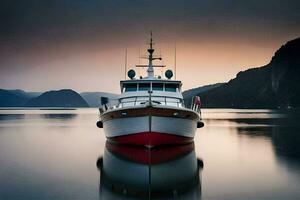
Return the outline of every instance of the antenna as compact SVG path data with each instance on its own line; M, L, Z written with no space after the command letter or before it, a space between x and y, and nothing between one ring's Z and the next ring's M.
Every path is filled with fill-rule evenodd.
M163 76L163 69L161 66L160 75L161 76ZM159 57L161 58L162 57L161 54L162 56L161 52L161 48L160 46L159 53ZM161 60L161 65L164 66L164 60Z
M141 54L140 45L139 48L139 55L138 60L139 66L141 63L140 62L141 58ZM138 71L138 76L141 76L141 72L140 67Z
M174 54L175 52L174 59L174 68L175 76L174 77L176 81L177 68L176 64L177 66L177 57L176 53L177 55L176 48L176 40L175 42L175 49Z
M140 47L139 48L139 66L140 64L140 60L141 56Z
M124 73L125 77L125 81L126 79L127 65L127 47L125 50L125 71Z

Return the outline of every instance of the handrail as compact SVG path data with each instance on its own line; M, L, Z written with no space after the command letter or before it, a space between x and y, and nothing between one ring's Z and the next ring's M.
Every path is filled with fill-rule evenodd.
M149 96L128 96L130 97L125 97L119 98L119 101L124 99L135 98L149 98ZM177 99L183 101L183 99L178 97L168 96L152 96L150 97L159 98L168 98Z
M201 101L199 96L194 96L192 99L191 106L190 110L191 109L196 112L199 113L200 117L201 120Z
M120 104L109 107L108 108L106 104L99 108L100 114L108 110L112 110L114 109L128 107L132 107L140 105L144 105L148 103L150 104L148 105L152 105L152 103L155 103L159 105L162 105L171 106L167 104L171 102L173 106L171 107L176 107L180 108L190 109L200 115L200 120L202 120L201 107L200 105L195 105L194 98L192 102L191 108L188 108L188 107L184 105L183 100L179 98L169 97L163 97L159 96L159 98L164 98L164 102L152 100L152 97L149 97L148 95L149 99L147 100L138 100L139 97L142 97L140 96L135 96L133 97L126 97L129 98L134 98L134 100L124 102L120 102L118 103ZM167 101L168 98L173 99L177 99L180 101L178 102L173 102ZM132 105L128 106L124 106L124 104L128 104L129 103L133 103ZM147 97L148 96L143 96L143 97ZM156 95L154 98L157 97ZM123 99L125 99L124 97ZM140 104L137 104L138 103ZM165 104L162 104L163 103ZM175 105L177 106L174 106Z
M123 105L129 104L130 106L134 106L143 105L147 103L148 101L149 103L150 104L155 103L153 104L168 105L177 105L173 107L184 107L183 104L183 100L179 98L162 96L156 96L152 97L146 96L131 96L133 97L128 97L126 98L120 99L120 101L117 107L128 107ZM168 99L175 99L178 101L168 101ZM130 99L132 98L132 100L127 100L124 102L121 101L124 99ZM156 100L156 98L161 98L162 100L163 101ZM147 99L145 98L149 97L149 99ZM144 99L142 99L143 97Z
M149 103L149 105L155 104L162 105L170 106L175 107L180 107L187 108L184 104L183 99L178 98L174 97L158 96L154 96L154 97L149 94L149 96L133 96L120 99L119 98L119 103L116 105L109 107L106 104L101 107L103 108L99 108L100 112L101 113L105 112L105 111L118 108L131 107L142 105ZM201 105L197 104L193 98L191 106L192 107L188 109L194 110L192 111L199 113L201 119ZM174 99L178 100L177 102L173 101L168 101L168 99ZM133 99L125 102L122 102L123 99ZM154 99L156 98L161 98L162 100L163 101L158 101ZM127 103L127 107L126 105Z

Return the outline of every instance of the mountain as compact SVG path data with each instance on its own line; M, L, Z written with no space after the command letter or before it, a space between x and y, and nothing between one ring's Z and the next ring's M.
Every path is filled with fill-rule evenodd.
M182 93L185 101L191 101L189 100L193 98L192 97L196 96L202 93L207 91L218 87L224 84L225 83L217 83L215 84L207 85L191 89L187 90Z
M107 98L111 100L111 99L115 99L119 96L117 95L112 93L98 92L82 92L84 93L80 93L80 94L87 103L88 103L90 107L100 107L102 104L103 98Z
M43 93L39 92L27 92L19 89L11 90L0 89L0 107L86 107L90 106L91 107L100 107L104 98L111 99L115 99L119 96L111 93L99 92L84 92L79 95L79 94L74 91L70 90L51 91Z
M24 91L20 90L8 90L0 89L0 107L19 107L24 106L24 105L30 98Z
M42 93L34 92L28 92L21 90L18 89L14 90L10 90L0 89L0 107L22 107L32 98L39 96Z
M200 93L202 103L204 107L233 108L277 108L300 107L300 82L299 84L300 76L300 38L288 42L276 51L269 64L258 68L254 68L239 72L235 78L224 84L216 88Z
M65 90L53 91L49 91L44 93L37 97L31 99L24 105L27 107L89 107L88 103L76 92L72 90L68 89L63 89Z
M42 94L41 92L28 92L23 90L17 89L13 90L7 90L19 96L22 96L28 98L33 98L38 96Z

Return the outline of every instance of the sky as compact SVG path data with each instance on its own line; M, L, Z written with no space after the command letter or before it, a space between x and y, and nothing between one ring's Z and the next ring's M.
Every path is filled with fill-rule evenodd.
M238 72L249 68L262 66L268 63L276 50L287 41L300 37L300 0L250 0L246 1L236 0L86 0L0 0L0 88L11 89L19 88L28 91L43 91L70 88L79 92L88 91L119 92L119 81L125 78L125 48L128 53L128 69L134 69L139 74L143 75L142 69L135 69L135 64L146 64L145 60L139 59L139 55L145 55L149 38L149 33L152 29L156 49L155 53L162 56L163 60L156 63L167 65L167 69L174 69L175 58L174 51L176 42L177 62L176 78L183 82L183 89L188 89L208 84L220 82L226 82L235 77ZM162 75L162 70L158 69L155 74Z

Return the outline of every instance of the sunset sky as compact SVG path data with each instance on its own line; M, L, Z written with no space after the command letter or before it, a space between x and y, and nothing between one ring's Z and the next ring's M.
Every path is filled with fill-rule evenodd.
M239 71L254 67L263 66L269 62L276 49L289 40L300 37L300 0L251 0L247 1L223 0L105 0L2 0L0 4L0 88L11 89L19 88L29 91L44 91L54 89L70 88L79 92L90 91L119 92L119 79L124 79L124 61L125 49L128 48L128 68L145 61L139 60L139 50L145 55L150 31L153 30L156 53L161 54L164 59L162 63L173 69L174 65L174 47L176 41L177 51L177 79L182 80L185 89L218 82L224 82L234 78ZM157 74L162 73L158 69Z

